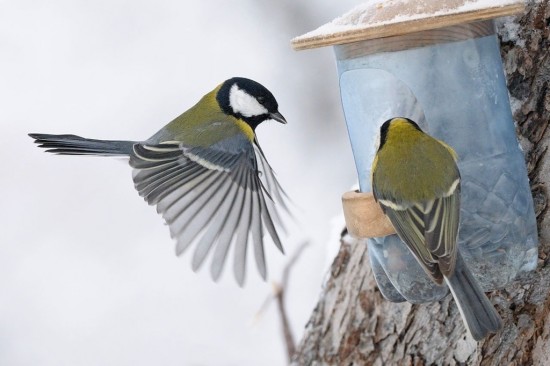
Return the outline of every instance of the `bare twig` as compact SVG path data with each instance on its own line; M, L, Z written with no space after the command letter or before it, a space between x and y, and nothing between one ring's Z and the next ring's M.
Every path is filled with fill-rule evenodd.
M256 316L257 319L267 308L273 299L276 299L282 325L283 335L287 351L287 357L289 362L290 362L296 350L296 343L290 326L284 301L285 291L288 285L290 274L292 268L298 260L304 250L309 244L309 242L305 241L298 247L284 268L281 281L279 282L274 281L272 284L273 288L273 293L266 298Z

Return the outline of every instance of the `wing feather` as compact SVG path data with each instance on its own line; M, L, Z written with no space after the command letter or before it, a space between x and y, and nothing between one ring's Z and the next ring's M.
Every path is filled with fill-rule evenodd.
M200 147L189 147L176 143L169 143L153 145L136 144L129 162L134 169L133 179L139 194L150 204L155 205L167 223L172 237L176 239L176 253L180 256L190 245L195 245L192 261L193 270L197 270L212 252L210 273L216 281L222 273L230 248L234 246L234 260L233 269L237 282L242 286L245 278L245 265L248 245L253 245L255 261L262 279L267 277L264 247L264 232L270 236L277 247L283 252L282 242L277 230L282 227L278 209L281 205L287 210L285 203L286 196L258 145L254 145L244 137L235 137L208 148ZM265 185L260 177L258 171L259 165L264 173Z
M213 260L211 268L212 279L217 280L221 274L231 242L235 242L238 234L239 222L240 224L245 195L245 180L247 175L241 164L237 170L236 179L238 183L236 186L237 191L235 195L230 209L227 214L224 224L219 235L219 240L216 246L213 256Z
M289 212L289 209L286 203L290 200L288 196L276 178L274 170L272 169L263 152L257 140L255 140L254 147L259 161L261 166L261 171L264 173L263 176L265 178L267 191L270 192L276 202L280 203L286 212Z
M216 213L229 193L232 185L231 182L222 179L216 173L215 182L204 190L198 199L194 194L185 194L179 197L177 204L170 205L170 210L166 212L169 216L169 220L165 218L170 228L171 235L178 240L178 244L180 248L185 248L184 243L190 244L199 234L204 228L205 230L212 224L216 218Z
M420 204L416 204L400 209L383 204L389 200L379 201L389 219L395 227L397 232L413 253L425 270L437 283L441 283L443 279L442 275L448 276L453 273L456 259L457 247L456 239L458 231L459 214L460 184L449 196L442 197Z
M228 244L231 241L235 227L233 226L230 231L224 230L228 225L228 223L234 221L237 217L232 214L238 198L240 190L239 184L230 184L228 188L228 192L222 196L220 202L216 208L216 213L213 220L209 225L204 235L196 247L192 264L193 270L198 270L209 252L214 245L221 246ZM213 264L211 274L221 271L222 267L216 269ZM236 170L238 176L242 175L243 170L240 165ZM237 182L240 180L237 176Z
M250 237L250 231L252 216L254 214L252 204L252 197L254 193L252 189L250 189L252 178L250 174L245 175L244 190L245 193L236 237L234 257L234 264L233 268L236 281L241 287L244 283L246 272L247 243Z
M426 246L433 255L438 258L440 270L445 276L450 276L454 271L458 247L456 239L458 234L458 230L460 199L460 190L458 186L450 196L443 197L436 200L430 210L427 210L425 219L426 225L425 238Z
M418 208L413 208L401 210L396 210L386 207L386 214L394 226L398 234L407 245L413 254L417 259L428 275L437 283L442 283L443 279L441 272L439 270L437 261L426 247L424 235L424 221L418 222Z

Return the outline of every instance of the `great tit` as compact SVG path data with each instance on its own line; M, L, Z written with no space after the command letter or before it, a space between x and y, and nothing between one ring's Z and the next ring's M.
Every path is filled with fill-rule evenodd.
M254 130L261 123L270 119L283 123L287 122L278 110L278 103L270 91L260 84L247 78L235 77L227 80L202 97L199 102L169 123L148 139L143 141L121 141L88 139L73 135L28 134L47 152L64 155L128 156L133 172L134 185L140 195L162 215L169 227L171 235L176 241L176 254L179 255L192 244L196 245L192 261L192 270L198 270L209 252L214 251L210 269L213 280L219 279L230 247L233 247L235 278L240 286L244 283L247 252L249 244L253 245L255 260L260 274L265 281L267 273L264 252L264 234L268 233L279 250L284 252L276 226L280 224L279 207L287 208L285 202L286 197L262 151Z
M395 228L397 233L432 280L438 284L446 283L450 289L468 330L475 340L481 340L489 333L498 331L502 326L501 318L478 284L459 253L457 244L460 204L460 174L457 165L457 155L451 147L423 132L414 121L404 118L392 118L381 125L379 139L379 146L372 165L372 185L373 195Z

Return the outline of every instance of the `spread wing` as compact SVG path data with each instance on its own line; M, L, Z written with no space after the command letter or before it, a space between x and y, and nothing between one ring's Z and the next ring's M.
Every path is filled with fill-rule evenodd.
M379 202L401 238L413 253L426 272L430 275L435 282L441 284L443 280L442 275L448 276L453 273L455 265L457 249L456 239L458 230L459 213L460 186L458 182L456 187L450 195L420 204L413 204L409 206L395 204L386 199L378 199Z
M248 246L253 244L256 263L262 278L266 278L266 266L264 252L264 235L268 233L278 248L284 251L276 228L280 221L275 205L275 200L284 207L284 194L258 144L252 144L244 135L238 134L218 142L207 148L186 146L175 141L153 145L145 143L135 145L129 162L134 169L133 179L139 194L150 204L155 206L167 223L172 237L177 241L175 252L179 255L193 243L195 247L192 262L192 270L197 270L212 251L211 275L216 280L220 276L231 246L233 247L234 263L233 269L237 282L242 286L245 276L245 268ZM264 176L265 184L260 180L260 175Z

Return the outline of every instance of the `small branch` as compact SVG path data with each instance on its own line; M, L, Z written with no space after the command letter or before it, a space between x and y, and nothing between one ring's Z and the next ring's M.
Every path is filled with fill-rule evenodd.
M290 273L290 271L297 261L306 247L310 244L306 240L298 247L283 270L282 280L280 285L274 283L274 287L275 291L274 295L276 299L282 324L283 334L287 350L287 357L289 364L296 351L296 344L288 319L284 301L285 291L287 289Z
M273 293L266 298L256 316L258 319L267 308L273 299L276 300L282 326L283 335L287 351L287 357L289 364L296 351L296 344L288 318L284 300L286 290L289 282L290 272L292 268L298 260L304 250L309 244L309 242L305 241L298 247L286 265L283 271L281 282L279 283L275 281L272 283L273 289Z
M290 271L301 255L302 253L309 244L309 242L304 240L296 250L285 267L283 271L282 280L282 287L285 288L287 287L289 275Z
M279 285L274 284L275 291L276 291L274 295L276 300L282 325L282 330L287 352L287 359L289 363L295 353L296 349L296 345L295 341L289 322L287 315L286 310L284 303L284 293L283 288L278 286Z

